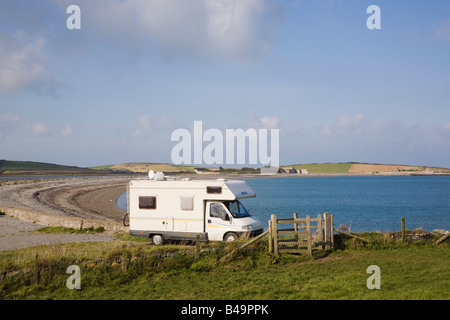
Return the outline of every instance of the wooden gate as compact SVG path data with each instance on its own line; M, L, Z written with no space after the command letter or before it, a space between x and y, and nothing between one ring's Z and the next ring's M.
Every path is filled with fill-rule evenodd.
M269 251L277 255L280 253L305 253L312 255L313 249L328 250L333 248L333 215L328 213L318 214L317 218L312 218L308 215L304 218L298 218L295 212L292 219L277 219L276 215L272 213L269 223ZM291 225L294 227L281 229L278 225Z

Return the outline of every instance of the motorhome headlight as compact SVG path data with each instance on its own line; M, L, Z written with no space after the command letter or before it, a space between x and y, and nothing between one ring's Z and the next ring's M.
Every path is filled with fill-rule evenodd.
M251 224L247 225L242 225L242 229L247 230L252 230L253 229L253 225Z

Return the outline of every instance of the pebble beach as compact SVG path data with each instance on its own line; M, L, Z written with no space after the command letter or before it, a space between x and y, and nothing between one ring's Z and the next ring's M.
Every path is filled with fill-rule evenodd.
M86 228L91 224L104 225L117 227L118 230L125 230L122 221L126 212L118 207L116 203L119 196L126 191L126 185L133 177L113 177L106 176L100 177L48 178L0 181L0 209L4 214L0 215L0 251L17 249L32 246L71 242L98 241L112 241L114 236L110 233L92 234L41 234L36 232L37 229L50 225L55 226L73 223L82 227L83 222Z

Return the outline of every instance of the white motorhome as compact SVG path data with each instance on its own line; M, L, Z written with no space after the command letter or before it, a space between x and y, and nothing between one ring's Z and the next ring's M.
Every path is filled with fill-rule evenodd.
M164 240L195 240L198 234L202 241L233 241L243 234L247 234L251 236L257 235L263 232L261 222L255 217L250 215L239 199L255 197L255 193L245 181L220 179L214 180L193 180L189 179L173 180L166 179L162 173L151 174L150 179L133 180L128 183L128 207L130 235L151 238L155 244L162 244Z

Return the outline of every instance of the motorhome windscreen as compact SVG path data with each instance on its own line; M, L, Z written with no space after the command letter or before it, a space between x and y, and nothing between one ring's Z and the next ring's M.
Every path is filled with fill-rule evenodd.
M249 212L247 210L238 200L233 200L235 201L228 201L224 202L224 204L228 209L235 219L236 218L240 218L247 217L251 216Z

